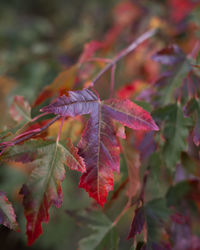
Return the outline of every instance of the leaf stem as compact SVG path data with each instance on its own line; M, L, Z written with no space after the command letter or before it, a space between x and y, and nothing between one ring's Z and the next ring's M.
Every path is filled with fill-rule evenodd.
M132 202L132 198L130 196L127 203L124 208L123 208L121 212L116 218L112 224L112 226L114 226L118 223L121 218L127 211L130 207L136 206L137 209L138 207L141 203L141 201L143 205L144 199L144 192L146 185L149 174L150 167L148 167L145 172L144 174L142 187L139 196L136 200L137 201Z
M133 42L126 48L119 53L113 60L102 69L92 81L93 85L102 77L102 75L115 65L123 58L126 56L135 49L141 44L148 39L155 35L157 31L157 29L151 29L149 30L143 34Z

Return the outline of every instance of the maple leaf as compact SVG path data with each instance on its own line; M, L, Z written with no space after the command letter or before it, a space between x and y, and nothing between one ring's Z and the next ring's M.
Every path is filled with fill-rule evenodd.
M98 105L98 109L96 114L92 114L89 120L86 128L78 145L80 150L79 153L85 159L87 171L81 177L79 186L85 189L89 193L90 197L94 198L102 207L106 201L107 196L109 191L113 190L113 171L118 172L119 174L120 148L115 132L113 123L110 118L109 113L102 112L101 105Z
M166 141L163 147L163 152L164 160L166 164L166 166L172 169L173 170L180 159L180 156L181 152L187 149L187 145L186 140L189 133L189 129L191 125L191 119L189 118L185 118L183 114L182 110L179 104L172 104L159 109L154 113L155 117L156 118L162 119L163 123L165 121L164 129L163 134Z
M93 198L102 206L104 205L109 191L113 190L113 171L120 173L119 172L120 150L120 146L116 136L116 131L113 122L115 120L130 128L138 130L158 130L157 126L154 122L149 113L134 103L127 99L123 100L111 99L102 102L94 93L87 89L79 91L69 91L69 96L62 96L58 98L51 104L42 109L43 112L53 113L62 116L73 116L86 114L90 114L90 118L85 129L78 145L79 149L79 154L84 158L86 165L86 172L81 177L79 186L85 189L89 194Z
M7 227L16 231L19 231L19 227L16 221L16 216L13 208L11 204L8 200L4 192L0 191L0 224L2 224Z
M88 227L92 229L92 233L88 236L80 240L79 245L79 249L82 250L102 249L118 249L118 238L116 233L114 229L113 223L109 220L105 214L99 212L93 211L88 215L84 214L84 218L90 217L89 218L89 220L93 223L90 223ZM107 239L106 241L104 240Z
M32 151L37 153L38 158L32 162L35 166L26 184L25 183L19 193L24 195L23 199L23 203L25 210L25 214L27 221L26 231L28 239L28 245L31 245L42 232L41 222L48 222L49 218L48 210L53 203L57 208L61 206L63 197L62 193L61 184L65 177L65 171L64 164L65 164L72 169L83 172L85 171L85 166L83 160L77 153L77 150L69 141L66 147L63 143L57 143L50 141L36 141L32 140L25 144L26 151L23 153L26 154ZM19 154L17 150L15 152Z

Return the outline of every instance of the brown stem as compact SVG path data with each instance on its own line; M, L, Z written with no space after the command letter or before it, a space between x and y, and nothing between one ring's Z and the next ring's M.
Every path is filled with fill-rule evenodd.
M144 174L142 187L141 190L140 194L136 201L132 203L132 198L129 198L127 203L126 205L121 212L116 218L112 224L112 226L114 226L118 223L122 216L126 213L129 208L136 205L136 207L137 209L141 201L143 204L144 200L144 192L146 185L149 174L149 167L148 167Z
M92 81L93 85L100 79L102 75L115 65L123 58L126 56L135 49L141 44L148 39L155 35L157 31L157 29L150 29L150 30L146 32L143 34L132 43L126 48L119 53L113 60L102 69Z

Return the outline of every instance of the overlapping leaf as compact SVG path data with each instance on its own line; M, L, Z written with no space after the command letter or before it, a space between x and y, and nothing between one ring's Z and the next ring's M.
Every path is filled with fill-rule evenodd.
M19 231L19 227L16 221L16 216L13 208L11 204L8 200L4 192L0 191L0 224L2 224L7 227L16 231Z
M63 197L62 193L61 184L65 177L65 171L64 164L65 164L72 169L83 172L86 168L82 159L77 153L77 149L69 142L66 147L63 143L57 143L50 141L30 141L22 145L22 150L19 145L15 147L15 151L8 152L8 155L11 155L19 160L24 161L27 155L28 157L32 154L37 154L37 159L33 161L34 168L26 184L21 188L20 194L23 194L23 203L25 211L25 215L27 220L26 232L28 237L28 245L31 245L35 240L42 232L41 222L48 222L49 218L48 210L53 203L57 208L61 206Z
M189 128L191 124L191 122L189 118L185 118L181 109L180 105L175 104L173 105L169 105L156 111L154 114L158 117L164 121L165 121L164 133L165 143L163 148L164 160L166 164L169 168L174 169L180 158L180 152L187 149L187 145L186 140L189 133Z
M112 222L102 213L96 212L92 212L92 214L90 214L90 219L93 223L92 222L89 226L93 231L89 236L82 239L79 243L79 249L82 250L86 250L101 249L106 246L104 246L104 240L106 240L107 246L109 243L108 249L114 249L112 250L118 249L118 238L114 229L113 226Z
M123 100L113 99L101 102L95 94L86 88L85 90L79 91L69 91L69 96L61 96L53 103L43 108L42 111L63 116L73 116L85 114L90 114L90 117L84 132L78 146L79 146L79 154L84 158L86 165L86 172L82 175L79 186L85 189L89 194L93 198L102 206L104 205L109 191L113 190L113 171L119 172L119 159L120 147L116 135L115 126L114 128L113 120L119 121L121 124L137 130L158 130L158 128L151 117L148 112L144 110L140 107L127 99Z
M182 87L183 81L191 70L192 69L189 62L184 53L178 46L174 45L167 47L156 53L152 58L154 60L163 64L165 64L169 66L174 66L169 68L168 69L168 70L164 72L162 76L157 80L155 86L156 86L156 90L155 95L157 100L156 101L165 105L170 104L177 96L175 95L178 88ZM183 95L180 92L178 98L179 98Z
M150 201L143 206L137 209L136 209L134 218L132 223L130 232L129 233L128 239L133 238L139 233L143 230L145 224L146 224L147 234L147 241L146 248L141 248L144 249L169 249L164 247L166 245L162 243L158 243L162 237L162 230L164 227L165 223L169 220L169 216L171 213L170 209L167 206L165 197L161 199L155 199Z

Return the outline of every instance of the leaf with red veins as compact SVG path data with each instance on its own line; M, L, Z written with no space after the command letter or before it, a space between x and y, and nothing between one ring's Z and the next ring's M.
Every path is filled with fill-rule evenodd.
M113 123L108 112L102 110L101 104L97 104L96 113L92 113L82 137L78 145L80 149L79 153L84 159L86 163L86 167L87 171L81 177L79 187L83 188L89 193L90 197L94 198L102 207L106 201L107 196L109 191L113 190L113 171L118 172L120 171L119 167L120 157L120 149L118 141L115 132Z
M143 109L129 100L125 99L125 100L112 99L101 102L97 96L88 89L85 89L80 91L69 91L69 96L64 96L57 98L55 102L43 108L41 111L51 113L62 116L73 116L86 114L90 114L90 118L78 146L80 150L79 153L84 159L86 164L86 171L82 176L79 186L85 189L89 194L93 198L102 206L104 205L109 191L113 190L113 171L119 172L120 148L117 138L117 134L123 137L126 135L116 130L113 123L113 119L119 121L123 126L127 126L133 129L140 130L158 130L158 128L148 112Z
M11 204L8 200L4 192L0 191L0 224L2 224L10 229L20 232L18 224L16 221L16 216L13 208Z
M92 112L95 108L96 103L98 100L97 96L91 91L87 89L83 89L85 90L77 91L70 91L68 92L69 96L64 95L58 98L51 104L41 109L42 112L46 112L51 113L58 115L65 116L71 116L73 117L79 115L88 114Z
M136 104L127 99L123 100L114 99L110 99L106 101L103 101L103 109L107 111L113 119L118 121L122 124L126 126L135 130L144 130L149 131L153 130L158 131L159 129L152 118L149 113L142 108Z
M68 165L72 169L74 169L83 172L85 171L85 166L83 160L77 153L77 149L74 148L70 142L68 144L66 148L64 145L65 144L46 141L44 141L42 147L42 142L40 143L40 147L35 149L40 157L32 163L35 165L35 166L26 184L21 188L20 194L24 195L23 199L23 203L25 211L25 215L27 220L26 232L28 239L28 245L32 245L33 243L38 237L42 232L41 222L48 223L49 217L48 210L52 204L58 208L62 205L63 196L62 192L61 185L65 177L65 170L64 163Z

